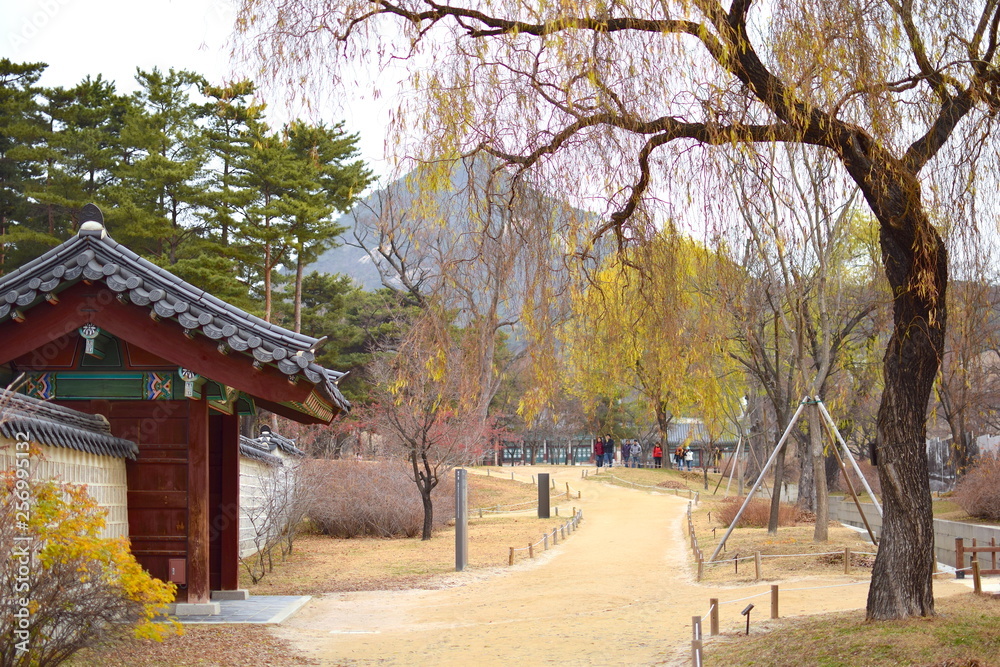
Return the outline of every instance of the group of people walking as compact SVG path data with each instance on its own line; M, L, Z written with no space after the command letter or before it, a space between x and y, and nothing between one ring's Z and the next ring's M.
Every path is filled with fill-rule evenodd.
M636 439L624 439L619 448L611 436L602 436L598 436L595 441L594 448L594 456L597 467L613 467L615 461L626 467L641 467L642 447Z
M642 467L642 447L637 439L624 439L619 448L610 434L605 436L599 436L595 439L593 451L595 461L598 468L605 466L612 467L616 461L626 467ZM693 465L693 452L688 448L681 445L675 451L673 457L674 464L678 469L682 469L686 466L687 470L691 470ZM651 452L654 468L662 468L663 450L660 444L655 444Z
M693 465L693 452L688 448L682 445L677 447L674 453L674 461L675 465L679 470L684 468L686 466L687 470L690 471Z

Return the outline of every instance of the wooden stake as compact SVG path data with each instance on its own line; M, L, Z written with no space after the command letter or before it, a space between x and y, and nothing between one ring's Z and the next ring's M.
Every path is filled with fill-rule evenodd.
M511 567L514 563L515 554L515 550L514 547L510 547L509 552L509 564Z
M719 635L719 603L718 598L710 598L710 605L711 609L710 616L710 636L715 636Z
M771 585L771 619L779 619L779 598L778 585Z
M847 575L850 573L851 561L851 551L849 547L845 548L844 559L844 574Z
M701 616L693 616L692 621L693 638L692 641L692 663L694 667L701 667L702 663L702 644L701 621Z
M960 578L964 577L964 573L961 572L964 568L964 542L963 538L955 538L956 564L956 578Z
M754 556L755 568L755 580L761 580L761 553L758 551L756 551Z
M529 543L528 546L529 558L534 558L533 544Z
M972 561L971 563L973 576L974 590L974 594L982 594L982 588L980 574L980 567L977 555L973 555Z

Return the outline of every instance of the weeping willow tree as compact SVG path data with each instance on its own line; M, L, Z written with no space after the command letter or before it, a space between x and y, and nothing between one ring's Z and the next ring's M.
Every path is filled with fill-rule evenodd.
M660 443L666 452L669 426L675 415L697 416L711 422L724 421L723 396L743 396L743 381L726 349L729 330L725 309L712 300L716 291L703 283L715 281L717 258L691 239L679 237L669 227L650 239L609 257L589 282L571 293L572 315L561 329L567 390L591 410L597 397L614 395L637 396L650 410L659 430Z
M885 510L882 543L873 571L867 610L871 620L934 614L931 580L934 563L931 503L924 450L927 402L938 369L946 325L947 252L936 223L950 227L971 211L970 200L992 196L996 165L989 138L1000 102L997 47L1000 6L995 0L924 2L908 0L776 0L772 2L689 0L522 2L486 0L440 4L432 0L304 1L244 0L238 23L250 57L278 83L348 83L361 62L403 67L409 87L391 128L399 154L429 159L488 152L514 177L549 191L570 193L603 213L589 231L593 239L612 232L623 245L648 235L658 216L680 212L721 224L728 220L726 208L716 204L720 156L753 158L756 146L777 143L805 144L830 154L859 189L878 223L884 270L893 295L893 324L883 363L884 389L877 417L877 454Z

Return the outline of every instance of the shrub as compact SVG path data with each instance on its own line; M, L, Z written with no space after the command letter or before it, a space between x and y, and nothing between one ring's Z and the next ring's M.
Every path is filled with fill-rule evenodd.
M754 498L747 506L740 518L739 527L767 528L769 522L770 512L770 500L762 498ZM718 518L722 525L728 527L732 522L744 501L746 497L723 498L722 507L718 513ZM779 507L779 526L793 526L798 522L800 514L798 509L791 505L783 503Z
M101 539L106 513L87 492L85 487L48 481L35 482L22 475L26 468L0 472L0 666L57 665L84 647L98 643L119 631L123 623L132 626L136 636L160 640L168 632L179 632L181 626L153 623L159 611L174 599L175 585L152 578L131 555L127 539Z
M880 480L877 469L868 459L858 459L857 463L866 480L876 495L881 497L881 491ZM848 470L848 474L855 490L859 495L866 493L864 486L851 466L849 461L845 461ZM847 486L843 481L844 474L840 471L838 481L840 489L847 491Z
M373 536L377 537L414 536L421 534L424 514L420 494L404 463L389 461L315 460L304 461L303 483L307 484L313 499L309 516L321 533L339 537ZM435 527L440 527L455 516L454 485L451 475L446 475L433 491Z
M956 487L953 498L958 505L970 515L979 518L996 521L1000 520L1000 458L996 455L986 455L981 457L961 479Z

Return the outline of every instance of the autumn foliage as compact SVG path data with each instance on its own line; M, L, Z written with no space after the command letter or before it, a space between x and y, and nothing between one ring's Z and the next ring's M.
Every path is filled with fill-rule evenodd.
M119 630L123 624L132 627L136 637L160 640L167 634L181 631L179 625L154 622L159 610L174 600L175 586L153 578L135 561L126 538L110 539L100 537L106 513L87 492L86 487L52 481L34 481L25 474L27 467L0 473L0 601L0 666L57 665L84 647L94 644Z

